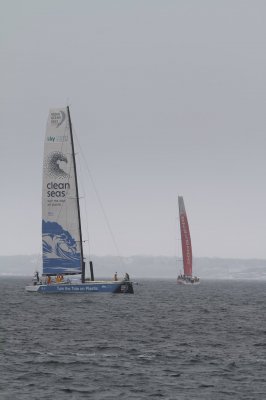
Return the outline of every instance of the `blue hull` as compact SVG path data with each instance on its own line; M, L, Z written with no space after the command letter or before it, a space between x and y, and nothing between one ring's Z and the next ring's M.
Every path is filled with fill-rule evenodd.
M60 284L38 285L25 287L27 291L41 293L66 293L70 294L77 293L128 293L133 294L134 292L132 283L123 281L121 282L95 282L75 284Z

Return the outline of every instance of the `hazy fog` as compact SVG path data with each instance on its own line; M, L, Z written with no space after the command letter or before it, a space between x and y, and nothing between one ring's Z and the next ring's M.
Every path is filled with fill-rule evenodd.
M95 183L121 254L126 256L136 254L176 256L177 235L177 196L183 194L190 224L194 255L213 257L266 258L265 234L266 230L265 206L266 202L265 168L266 94L266 1L212 1L130 0L126 1L2 0L0 21L1 87L0 127L1 133L0 159L1 179L1 255L36 253L41 249L41 183L43 142L48 108L70 105L74 128ZM81 173L81 193L85 196L89 230L92 253L100 255L117 254L88 176Z

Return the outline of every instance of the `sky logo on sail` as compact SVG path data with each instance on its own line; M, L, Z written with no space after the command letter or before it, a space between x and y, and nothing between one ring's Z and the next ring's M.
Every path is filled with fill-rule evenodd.
M66 135L63 135L59 136L48 136L47 139L48 142L67 142L68 140L68 136Z

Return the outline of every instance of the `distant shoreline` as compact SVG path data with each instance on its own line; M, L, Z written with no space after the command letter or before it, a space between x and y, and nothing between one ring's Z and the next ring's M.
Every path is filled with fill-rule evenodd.
M116 270L122 277L126 271L134 279L175 279L180 272L181 264L177 262L176 257L135 255L130 257L104 256L92 256L95 273L95 278L112 277ZM239 279L246 280L266 279L266 260L256 259L229 259L200 257L193 260L193 273L202 279L209 280L213 279L218 280L222 279L231 280ZM41 258L37 255L20 255L16 256L0 256L0 277L31 277L36 270L41 271Z

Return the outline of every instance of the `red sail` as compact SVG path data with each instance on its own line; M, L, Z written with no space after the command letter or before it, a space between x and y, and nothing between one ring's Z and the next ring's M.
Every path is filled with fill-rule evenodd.
M184 275L188 276L192 276L192 250L190 234L188 222L186 213L184 203L183 197L178 197L179 209L180 229L181 233L182 251L183 255L183 259Z

